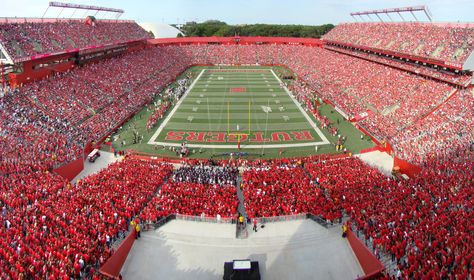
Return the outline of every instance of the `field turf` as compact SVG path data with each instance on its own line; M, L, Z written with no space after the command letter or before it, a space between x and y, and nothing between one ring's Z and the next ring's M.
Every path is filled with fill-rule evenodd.
M130 149L145 153L175 156L170 147L178 147L185 141L190 148L190 157L225 157L228 153L238 151L239 142L241 151L254 158L262 156L266 158L303 156L311 154L336 153L334 143L338 140L321 127L310 113L306 112L282 83L277 74L278 68L250 66L248 67L194 67L188 70L193 72L194 80L188 91L169 111L165 118L150 131L145 130L146 122L152 111L144 109L128 122L115 135L114 148L119 150ZM354 152L373 146L372 142L365 137L361 139L361 133L350 123L346 121L329 105L321 105L320 112L330 118L340 130L340 134L347 137L346 145L348 149ZM132 144L131 126L143 136L141 143ZM124 138L128 144L120 145Z

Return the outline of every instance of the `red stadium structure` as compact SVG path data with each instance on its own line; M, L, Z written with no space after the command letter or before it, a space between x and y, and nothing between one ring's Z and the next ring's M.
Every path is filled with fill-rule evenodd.
M447 278L474 279L473 197L474 193L474 88L474 25L454 23L341 23L320 39L268 37L194 37L154 39L133 20L96 20L95 25L86 24L84 19L50 19L2 18L0 22L0 49L2 61L2 92L0 100L0 206L2 210L0 236L0 279L79 278L86 272L93 279L116 277L133 243L133 236L115 251L112 245L126 238L130 223L136 222L145 226L157 226L180 215L198 216L203 213L213 220L217 214L230 223L236 218L236 176L241 176L249 217L261 219L284 215L304 215L325 224L339 224L343 217L351 230L349 240L368 278L394 278L394 267L404 278L421 279ZM196 169L208 164L207 160L152 159L130 153L125 159L72 185L70 181L83 169L85 156L192 65L280 65L294 70L297 80L293 88L299 100L323 126L329 121L317 111L316 103L321 101L330 104L377 143L376 149L392 155L396 166L410 178L387 177L350 154L255 161L236 159L212 162L223 169L209 171L215 179L200 181L177 181L172 178L180 173L192 178ZM151 127L171 106L163 104L148 121ZM4 86L3 63L12 69ZM386 255L393 265L380 262L375 256ZM168 162L173 160L184 165L176 171ZM246 165L245 171L238 175L235 168ZM318 102L307 92L317 92Z

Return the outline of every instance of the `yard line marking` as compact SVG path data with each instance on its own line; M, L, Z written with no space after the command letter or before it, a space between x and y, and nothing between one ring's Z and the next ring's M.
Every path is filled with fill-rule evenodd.
M286 86L283 86L283 88L287 93L304 116L316 132L321 139L322 139L325 144L330 144L330 143L323 133L321 131L316 125L313 121L308 115L305 110L301 107L300 103L296 100ZM283 83L279 78L274 72L272 68L271 71L272 73L278 81L283 84Z
M189 93L194 87L197 82L203 74L205 71L205 69L203 69L198 76L193 82L185 93L182 97L177 103L172 110L161 124L160 126L150 139L147 144L153 145L151 144L156 144L155 140L164 128L174 114L180 106Z
M283 88L311 126L322 140L317 142L294 143L290 144L272 144L250 145L243 145L244 148L251 149L261 149L262 147L269 148L282 148L303 147L316 146L330 144L330 143L321 131L307 114L296 99L293 96L286 86L283 86ZM200 73L196 79L191 85L183 96L178 102L170 113L166 118L161 124L157 131L156 131L148 142L148 144L162 145L167 146L180 147L182 143L162 142L157 142L155 141L158 136L162 131L173 115L180 106L183 101L194 87L196 83L207 69L203 69ZM200 144L187 144L188 147L193 148L208 148L235 149L238 147L237 144L231 145L208 145L198 143ZM279 83L283 83L274 72L272 69L268 69L273 75Z

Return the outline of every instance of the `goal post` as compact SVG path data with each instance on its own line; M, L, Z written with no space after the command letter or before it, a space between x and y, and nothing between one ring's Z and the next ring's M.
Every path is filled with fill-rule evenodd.
M228 136L237 136L237 142L238 150L240 150L241 146L241 137L244 136L248 136L251 134L243 133L229 133Z

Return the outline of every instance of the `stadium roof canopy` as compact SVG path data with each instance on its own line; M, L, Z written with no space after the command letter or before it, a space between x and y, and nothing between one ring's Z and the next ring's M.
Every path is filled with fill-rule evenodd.
M427 6L412 6L410 7L394 8L375 10L364 11L358 12L353 12L349 14L357 21L356 15L358 16L364 21L365 19L361 16L367 16L371 21L372 19L369 15L374 15L382 22L384 21L380 15L384 15L388 17L392 22L393 20L391 16L390 18L390 14L398 14L402 21L406 21L402 14L405 13L410 13L416 21L419 21L414 12L422 12L428 19L431 23L433 17L430 11Z
M115 14L115 18L118 19L124 12L124 10L120 9L103 7L88 5L73 4L69 3L53 2L49 2L49 4L42 17L43 19L50 7L57 8L61 8L61 10L57 16L58 19L64 9L74 9L74 10L73 14L69 17L72 18L75 14L76 10L84 10L95 11L94 17L98 17L96 16L100 13L98 12L104 12L108 13L109 12Z

